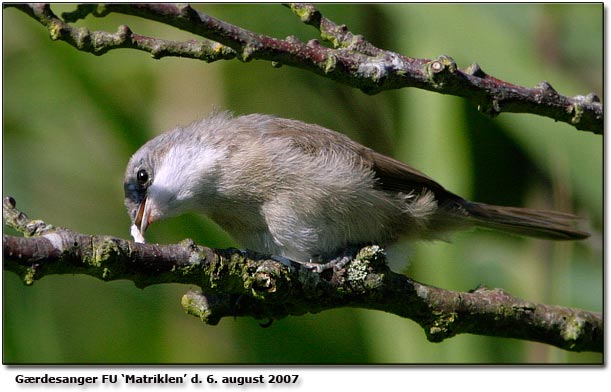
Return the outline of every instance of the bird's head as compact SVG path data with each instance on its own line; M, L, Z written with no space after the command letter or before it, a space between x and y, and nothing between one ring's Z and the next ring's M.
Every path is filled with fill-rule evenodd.
M212 196L218 174L216 168L223 151L210 145L192 129L178 128L155 138L143 145L131 158L126 168L124 181L125 201L129 216L132 222L131 233L136 242L145 242L144 233L153 222L166 218L188 212L206 212L206 201Z

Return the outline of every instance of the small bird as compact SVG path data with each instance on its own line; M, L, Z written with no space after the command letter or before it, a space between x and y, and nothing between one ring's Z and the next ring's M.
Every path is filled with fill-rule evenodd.
M554 240L576 240L586 238L590 234L574 229L575 215L523 208L498 206L468 201L447 190L429 177L401 162L360 145L344 135L317 125L260 114L233 116L227 112L214 112L209 117L159 135L142 146L131 158L127 166L124 179L125 203L132 222L131 234L137 242L144 242L144 233L151 223L169 217L191 212L207 215L244 247L261 253L283 257L303 263L332 261L347 250L370 244L389 245L400 239L444 239L447 232L475 227L489 228L515 234Z

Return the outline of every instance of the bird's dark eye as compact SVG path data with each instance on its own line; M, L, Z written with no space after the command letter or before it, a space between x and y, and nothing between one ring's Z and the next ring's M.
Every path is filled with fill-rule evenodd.
M139 185L144 186L146 185L149 179L149 177L148 172L144 169L139 169L137 173L136 178Z

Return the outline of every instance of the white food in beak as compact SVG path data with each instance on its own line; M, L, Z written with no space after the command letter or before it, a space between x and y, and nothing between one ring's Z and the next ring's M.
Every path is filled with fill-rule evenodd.
M130 233L134 239L135 242L140 243L146 243L146 241L139 228L134 224L131 227Z

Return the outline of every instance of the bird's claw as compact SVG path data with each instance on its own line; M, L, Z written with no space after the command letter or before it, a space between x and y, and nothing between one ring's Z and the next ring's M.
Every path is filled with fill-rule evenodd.
M348 256L341 256L324 263L306 262L300 263L304 266L311 271L319 274L330 269L337 271L343 269L346 264L352 260L352 257Z

